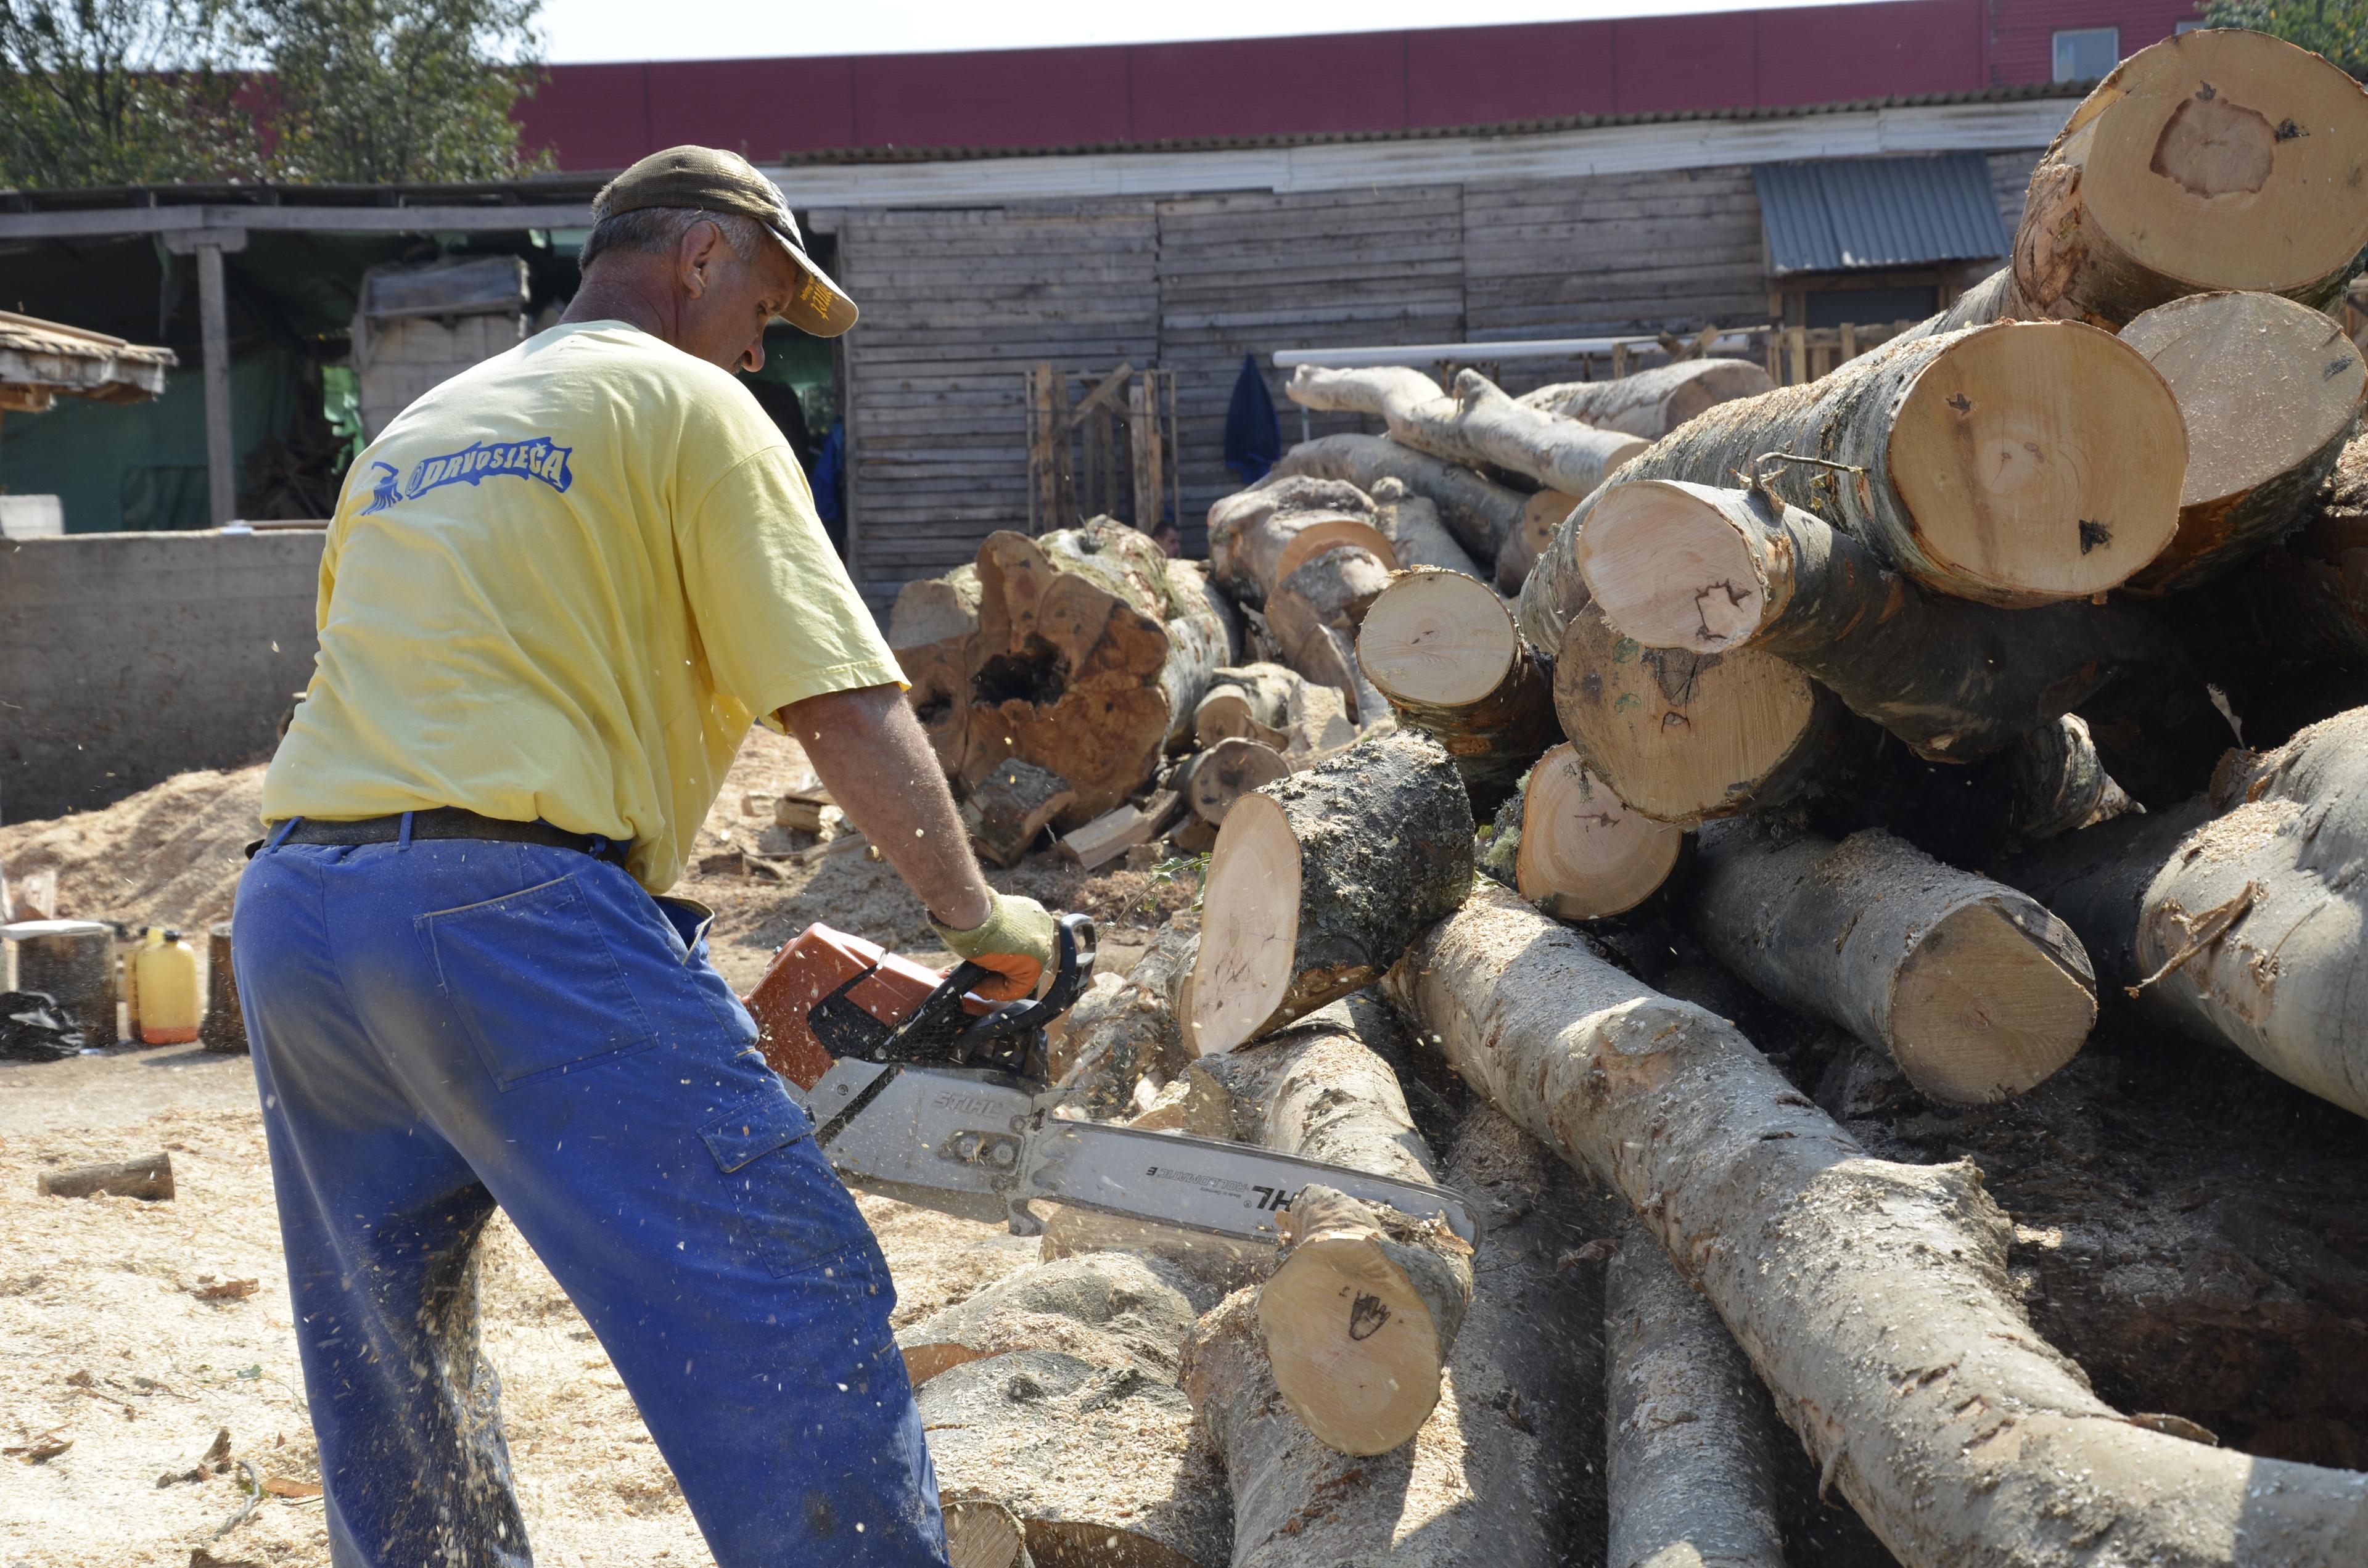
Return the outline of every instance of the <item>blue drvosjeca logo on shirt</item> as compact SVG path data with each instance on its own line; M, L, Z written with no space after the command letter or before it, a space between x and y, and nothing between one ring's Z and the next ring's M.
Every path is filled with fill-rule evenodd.
M573 449L555 446L548 437L516 442L475 443L459 452L426 459L415 466L406 483L395 466L374 459L373 497L364 515L383 511L443 485L463 483L475 485L487 477L506 476L537 480L564 494L573 482L568 461Z

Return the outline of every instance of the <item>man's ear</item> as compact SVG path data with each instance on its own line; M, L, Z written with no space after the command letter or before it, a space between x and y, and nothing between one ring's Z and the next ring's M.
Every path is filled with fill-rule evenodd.
M720 229L713 223L701 221L691 224L685 233L678 249L678 278L691 299L702 297L708 286L708 269L712 263L717 247L723 243Z

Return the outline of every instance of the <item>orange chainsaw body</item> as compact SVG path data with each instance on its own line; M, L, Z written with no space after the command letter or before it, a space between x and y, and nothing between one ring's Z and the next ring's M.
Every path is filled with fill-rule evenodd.
M810 1091L835 1061L811 1020L816 1009L836 996L883 1025L894 1027L906 1020L944 980L946 976L867 940L816 923L780 949L757 986L743 1000L759 1028L759 1046L768 1064L785 1078ZM964 1010L973 1016L985 1013L991 1005L974 995L963 996Z

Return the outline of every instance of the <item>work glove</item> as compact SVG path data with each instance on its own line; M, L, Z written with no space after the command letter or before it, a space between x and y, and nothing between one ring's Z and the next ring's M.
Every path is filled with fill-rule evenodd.
M951 952L994 971L1000 979L982 983L975 987L976 994L992 1001L1012 1001L1032 996L1055 960L1057 929L1054 915L1035 899L996 892L993 909L985 924L966 931L952 930L931 915L931 925Z

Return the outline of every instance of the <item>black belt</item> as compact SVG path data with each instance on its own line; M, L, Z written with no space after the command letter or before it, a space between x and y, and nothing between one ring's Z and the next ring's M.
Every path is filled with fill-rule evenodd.
M467 839L525 843L571 849L621 866L626 862L628 845L614 840L573 833L541 822L518 822L487 817L461 808L443 807L409 812L411 838L440 840ZM281 842L313 845L355 846L396 842L403 836L403 814L347 821L301 818Z

